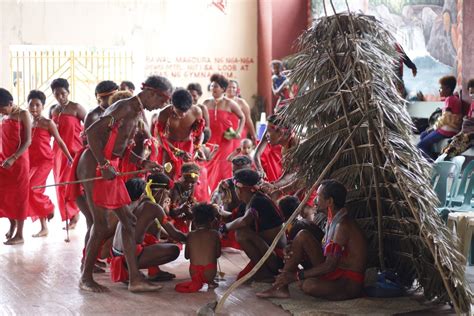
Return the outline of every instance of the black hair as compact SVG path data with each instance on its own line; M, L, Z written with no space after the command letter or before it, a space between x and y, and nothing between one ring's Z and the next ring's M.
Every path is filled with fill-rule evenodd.
M282 118L281 115L275 114L273 114L268 117L268 123L270 123L279 127L285 128L289 129L290 127L287 121Z
M119 87L118 86L115 82L108 80L104 80L106 81L102 81L98 84L97 85L95 89L95 93L97 96L97 94L110 92L114 90L118 90Z
M442 85L447 86L450 90L452 95L456 87L457 81L455 77L453 76L445 76L439 79L439 84Z
M346 201L347 191L343 184L336 180L330 179L329 180L325 180L321 182L321 187L320 194L322 194L323 198L328 199L332 197L335 205L338 209L344 207Z
M42 91L38 90L31 90L28 95L27 100L29 102L33 99L39 99L43 105L44 105L46 101L46 97L44 93Z
M474 78L472 79L470 79L467 84L467 85L468 90L470 88L474 88Z
M69 84L67 80L63 78L58 78L53 80L50 86L54 94L54 90L58 88L64 88L68 93L69 91Z
M155 173L148 175L147 180L145 181L149 182L148 181L152 180L152 184L151 187L152 189L157 188L171 189L171 179L165 174L161 172L159 173ZM154 184L160 184L163 186L156 186L155 188ZM164 187L163 185L164 183Z
M203 139L202 144L206 144L209 140L211 135L211 133L210 129L206 127L205 129L204 127L203 134Z
M191 83L189 84L188 84L187 88L188 92L189 90L193 90L197 92L199 96L203 96L201 95L203 94L201 85L198 83Z
M295 196L287 195L289 196L285 196L278 201L278 206L281 211L283 214L286 220L290 217L300 204L300 200Z
M235 157L232 159L232 164L239 167L246 165L250 165L252 162L250 158L248 156L244 155L240 155Z
M166 78L161 76L155 75L153 75L148 77L144 83L146 85L152 88L154 88L163 91L172 91L173 88L171 82Z
M200 167L196 164L192 162L186 162L188 163L184 163L181 168L181 173L190 173L194 172L199 173L200 171Z
M13 102L13 97L9 91L3 88L0 88L0 107L4 107L8 106L10 102Z
M203 225L210 224L215 218L215 208L216 207L211 204L205 203L198 203L193 206L191 212L192 210L193 216L193 220L196 225Z
M126 187L131 200L133 201L137 201L143 193L144 193L146 184L144 180L140 178L133 178L128 180L125 184Z
M229 83L228 79L223 76L224 75L218 74L213 74L210 79L211 82L215 82L224 90L226 90L229 84Z
M171 99L173 106L183 112L184 112L188 111L191 107L193 102L192 96L188 90L181 88L177 88L173 93Z
M135 90L135 85L130 81L122 81L120 85L124 85L128 87L129 89L134 90Z
M280 70L283 70L284 68L283 62L280 60L272 60L271 63L272 68L275 64L278 65Z
M243 169L238 171L237 171L234 176L234 180L246 186L253 186L260 182L261 176L255 171L251 169Z

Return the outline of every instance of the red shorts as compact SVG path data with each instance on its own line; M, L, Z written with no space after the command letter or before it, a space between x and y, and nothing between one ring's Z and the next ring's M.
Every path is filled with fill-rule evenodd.
M320 278L318 279L331 281L340 279L342 278L351 280L361 284L365 283L364 282L364 274L359 273L354 271L337 268L337 269L333 271L323 275L319 277Z

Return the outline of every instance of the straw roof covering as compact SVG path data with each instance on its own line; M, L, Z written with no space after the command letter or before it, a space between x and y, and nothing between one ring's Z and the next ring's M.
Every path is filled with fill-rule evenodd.
M304 140L286 153L284 167L294 171L310 186L319 180L321 175L341 181L348 189L347 205L351 215L356 218L366 234L369 245L369 265L397 271L405 286L419 285L427 299L434 299L441 303L451 302L457 313L470 311L472 295L464 276L464 257L453 248L457 241L448 230L436 212L437 198L430 184L430 165L410 141L412 133L412 122L405 108L405 103L398 95L395 86L396 75L394 70L400 59L395 50L395 40L379 21L370 16L345 13L323 17L300 37L298 43L298 53L291 57L292 71L289 78L300 87L302 93L281 111L283 118L291 122L295 133Z

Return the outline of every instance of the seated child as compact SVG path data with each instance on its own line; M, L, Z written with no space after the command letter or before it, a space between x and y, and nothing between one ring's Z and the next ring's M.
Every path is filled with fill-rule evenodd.
M462 118L462 104L458 97L453 94L456 86L456 78L453 76L446 76L439 79L440 89L440 97L445 99L445 104L442 110L442 114L435 125L435 129L424 131L420 136L420 140L417 146L422 152L426 158L434 160L436 157L433 147L436 144L446 138L450 138L457 134L461 128Z
M193 222L195 229L188 234L185 251L185 258L190 260L190 265L189 270L192 281L177 284L174 290L184 293L190 293L199 291L205 282L208 284L210 289L219 286L214 281L217 270L217 260L221 254L220 238L218 232L210 227L215 219L216 208L213 205L204 203L193 205L192 211L194 219Z
M251 139L245 138L246 139L242 139L240 143L240 147L238 147L232 152L231 152L227 158L227 161L231 162L236 156L246 156L252 159L251 154L253 150L253 143Z
M304 229L308 230L315 238L316 240L321 241L325 233L320 229L316 223L303 218L304 219L300 219L296 218L288 227L286 233L288 242L290 242L294 239L298 232ZM287 195L289 196L285 196L278 201L278 206L282 213L286 222L289 218L298 207L301 201L295 196Z
M461 132L454 136L451 142L442 152L448 155L445 159L450 159L456 156L461 154L467 150L474 145L474 83L474 79L469 80L467 87L472 101L466 118L464 118L461 129Z
M181 168L181 176L178 181L176 181L170 195L171 203L169 214L172 219L175 226L184 233L189 232L189 222L192 218L191 208L195 202L194 195L194 190L200 175L200 169L198 165L191 162L183 164Z

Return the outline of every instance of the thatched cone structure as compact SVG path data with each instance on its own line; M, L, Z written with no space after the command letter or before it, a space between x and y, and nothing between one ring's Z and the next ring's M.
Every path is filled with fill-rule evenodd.
M396 93L394 67L400 59L394 48L395 40L374 17L346 13L321 18L316 25L304 33L298 41L299 51L292 59L294 67L290 77L303 91L282 113L283 118L292 122L296 134L305 140L285 155L285 166L296 171L309 187L314 184L322 172L335 157L339 149L355 129L352 137L325 177L339 179L348 189L348 210L364 229L369 243L369 266L395 270L401 277L404 285L410 286L417 280L426 298L452 303L457 313L469 312L473 296L464 278L464 258L454 247L457 241L448 230L436 212L437 198L430 184L430 166L410 140L413 126L402 99Z

